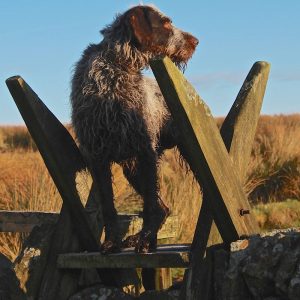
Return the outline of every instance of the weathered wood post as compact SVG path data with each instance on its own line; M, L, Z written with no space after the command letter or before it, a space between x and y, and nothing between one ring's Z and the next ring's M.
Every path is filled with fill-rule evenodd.
M69 133L25 82L21 77L17 76L8 79L6 83L29 130L59 191L63 201L63 205L59 219L54 231L48 243L48 249L42 253L43 257L42 262L29 279L27 293L29 298L34 299L38 298L43 300L66 299L76 291L80 272L60 270L56 266L57 254L75 251L99 251L100 234L103 227L101 201L101 190L96 184L92 185L87 198L83 199L78 187L78 183L82 172L86 172L86 165L78 148ZM127 272L107 269L98 269L98 274L103 282L110 285L122 285L133 281L135 276L129 269ZM82 203L87 202L85 209Z
M224 174L223 185L229 187L229 185L240 185L240 181L231 180L225 172L230 163L224 166L224 160L228 159L225 154L211 117L210 111L183 76L174 68L169 60L165 58L163 62L154 61L151 66L173 116L178 125L185 149L189 156L190 165L202 187L204 191L204 200L201 210L192 246L192 264L185 278L181 299L209 299L211 290L209 281L205 283L205 278L209 277L209 270L206 265L202 263L213 223L213 217L215 218L220 232L224 241L228 243L243 235L258 232L258 228L251 215L244 227L240 222L242 218L245 222L244 213L250 211L249 205L244 195L241 201L229 201L231 196L222 193L222 180L217 179L219 175L215 170L219 164L220 172ZM269 64L262 62L258 62L253 67L247 77L234 104L221 129L222 138L233 159L238 160L236 174L232 173L234 177L241 174L243 179L246 166L249 158L267 80L269 71ZM219 211L211 189L215 190L216 194L220 193L230 216L227 215L221 205ZM203 172L203 176L210 176L210 170L218 185L210 186L198 172ZM226 228L226 218L233 222L233 228L228 227L228 234L223 231L222 225L217 219L222 217ZM200 162L209 164L209 170L202 166L201 170ZM210 160L210 156L215 158L218 165L214 165ZM214 137L206 139L202 137L203 133ZM232 207L236 212L232 211L226 204ZM209 151L218 153L213 156ZM236 171L233 166L232 172ZM199 161L197 165L197 155ZM244 133L247 137L243 138ZM202 126L208 124L208 127ZM222 157L221 161L217 159ZM199 144L197 145L196 138ZM221 147L216 148L211 146Z
M187 154L187 158L196 178L210 198L210 207L219 230L224 241L232 241L237 239L243 235L258 232L258 227L251 214L240 215L240 210L251 210L240 181L238 177L218 129L215 121L208 107L191 86L168 57L163 60L156 60L152 62L151 66L173 117L177 124L184 148Z
M246 174L246 168L248 164L258 121L268 78L270 66L267 62L256 62L251 69L230 111L224 121L221 128L221 135L231 158L243 184ZM186 279L191 279L185 282L185 290L183 299L209 299L211 290L210 279L205 273L205 269L209 268L209 258L201 262L201 258L205 255L206 245L210 246L222 241L214 222L212 214L209 208L207 195L204 193L203 201L199 216L191 249L194 259L191 265L191 268L187 270ZM186 293L187 289L192 290L195 298L191 298L191 294ZM203 234L210 227L209 235ZM207 287L205 289L205 282Z

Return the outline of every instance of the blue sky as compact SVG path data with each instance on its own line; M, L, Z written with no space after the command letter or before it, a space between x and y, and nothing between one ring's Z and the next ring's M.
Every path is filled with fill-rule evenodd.
M199 38L200 43L186 71L186 76L209 106L215 116L226 115L253 63L258 60L264 60L271 63L271 71L262 111L264 114L299 113L300 109L300 0L253 0L249 1L237 0L201 0L182 1L158 0L144 3L152 3L172 18L176 26L192 33ZM98 43L101 39L99 31L103 26L111 22L116 12L122 12L140 2L123 0L99 1L62 1L54 0L50 1L24 0L6 1L0 0L0 124L21 124L22 120L5 85L5 79L14 75L21 75L31 86L46 104L62 122L68 122L70 118L69 96L72 67L79 58L84 48L90 43Z

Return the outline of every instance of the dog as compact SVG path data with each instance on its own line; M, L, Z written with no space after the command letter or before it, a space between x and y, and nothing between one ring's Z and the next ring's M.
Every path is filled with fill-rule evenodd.
M160 197L157 171L159 160L164 150L177 146L181 151L181 146L176 128L156 81L143 75L142 71L148 68L150 60L157 57L169 56L179 68L184 69L188 61L192 57L199 40L192 35L177 28L173 25L171 19L152 6L139 5L131 8L124 13L117 15L113 22L100 31L104 39L98 44L89 45L76 65L71 83L71 91L72 123L82 152L87 161L94 178L101 188L101 194L105 227L105 240L102 246L102 253L118 252L122 245L118 234L117 215L113 199L111 165L116 162L122 166L124 175L132 186L142 197L144 201L142 230L136 235L128 237L123 243L123 247L134 246L136 252L141 253L155 250L157 233L169 214L169 210Z

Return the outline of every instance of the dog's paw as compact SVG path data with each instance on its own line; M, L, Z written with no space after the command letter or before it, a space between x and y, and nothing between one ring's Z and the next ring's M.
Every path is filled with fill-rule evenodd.
M102 244L100 249L101 253L105 255L106 254L117 253L121 251L120 243L115 241L109 240L107 240Z
M141 231L140 236L138 242L135 247L135 252L138 253L145 253L152 252L156 251L157 243L157 234L152 232L153 231Z
M122 248L130 248L134 247L135 248L139 241L140 237L140 233L136 233L138 234L128 236L125 240L122 241Z

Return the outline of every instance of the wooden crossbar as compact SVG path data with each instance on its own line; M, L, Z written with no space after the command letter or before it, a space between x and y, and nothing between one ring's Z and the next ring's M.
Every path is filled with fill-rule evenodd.
M34 227L44 224L53 224L57 221L59 217L58 213L41 212L23 211L0 211L0 232L22 232L26 233L31 232Z
M71 253L59 255L57 263L59 268L83 269L88 268L154 268L187 268L190 262L190 245L164 245L158 247L156 252L151 253L139 254L135 253L133 249L128 249L116 254L102 255L99 253Z
M58 221L60 213L39 212L35 211L8 211L4 210L0 212L0 232L31 232L35 226L39 226L43 224L54 224ZM143 221L141 216L137 214L118 214L118 224L121 236L124 238L129 235L132 235L137 233L141 230ZM163 240L167 239L170 243L170 239L178 237L179 226L178 221L178 216L169 216L165 223L164 223L159 231L157 236L158 240Z

